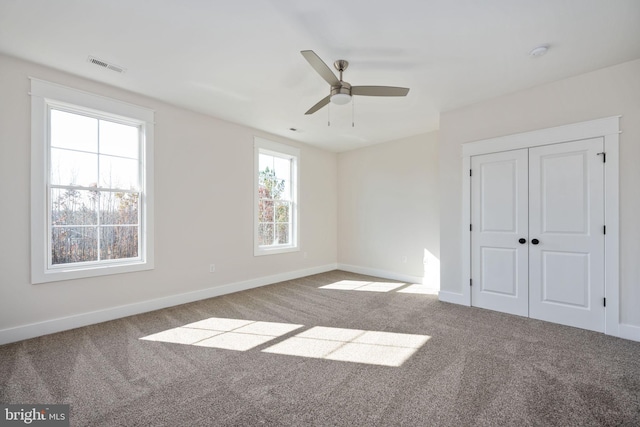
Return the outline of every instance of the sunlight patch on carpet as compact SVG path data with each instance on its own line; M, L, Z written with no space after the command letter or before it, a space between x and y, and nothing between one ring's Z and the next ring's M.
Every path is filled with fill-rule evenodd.
M323 286L318 289L348 290L378 292L389 292L406 285L405 283L379 282L347 280L346 280L343 280Z
M179 327L164 331L141 338L142 340L166 342L182 344L193 344L204 339L206 339L222 333L217 331L192 329L184 327Z
M341 280L336 282L319 287L319 289L334 290L362 291L377 292L390 292L392 291L400 293L432 295L437 295L439 290L424 284L412 284L392 282L371 281Z
M255 321L212 317L180 327L174 328L141 338L142 340L166 342L241 351L245 351L265 343L275 338L293 331L304 326L295 324Z
M399 367L411 356L431 338L426 335L404 334L387 332L369 331L339 328L314 327L263 350L263 352L340 361Z
M438 295L439 290L434 288L427 287L426 285L417 284L413 284L396 292L401 293L419 294L430 295Z
M408 334L329 327L315 326L274 344L261 351L266 353L386 366L399 367L432 337L426 335ZM140 338L142 340L163 342L238 351L247 351L295 331L305 325L212 317L207 319L163 331Z

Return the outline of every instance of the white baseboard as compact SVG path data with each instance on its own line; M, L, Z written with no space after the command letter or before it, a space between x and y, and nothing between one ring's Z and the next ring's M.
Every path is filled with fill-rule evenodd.
M186 293L129 304L81 314L0 330L0 345L76 328L138 314L196 301L232 293L325 272L337 269L337 264L326 265L272 275Z
M445 302L462 305L469 306L469 303L463 294L455 293L447 291L443 291L441 290L438 295L439 300Z
M376 269L365 267L339 263L336 267L340 270L382 278L400 281L412 284L424 284L424 278L417 276L408 275L389 271Z
M640 342L640 327L632 325L626 324L619 324L619 337L631 340Z

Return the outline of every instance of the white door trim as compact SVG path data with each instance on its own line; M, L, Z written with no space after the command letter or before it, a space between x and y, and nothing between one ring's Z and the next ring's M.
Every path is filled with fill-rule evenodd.
M469 157L474 155L505 151L517 149L526 148L592 138L619 134L619 120L621 116L614 116L594 120L538 130L482 140L462 144L462 153L463 157Z
M469 226L471 222L471 185L470 174L471 156L559 143L598 137L603 137L606 155L605 176L605 222L606 226L605 247L605 293L606 297L605 334L620 337L619 296L619 137L619 116L605 118L489 139L462 144L463 183L462 194L462 233L461 252L462 265L461 278L462 294L458 300L464 305L471 306L470 280L471 276L471 244Z

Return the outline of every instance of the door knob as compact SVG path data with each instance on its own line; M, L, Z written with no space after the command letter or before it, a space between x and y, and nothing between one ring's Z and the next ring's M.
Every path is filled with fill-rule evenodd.
M535 245L539 244L539 240L537 239L533 239L532 238L531 243Z
M521 238L518 240L520 244L524 244L526 243L526 239L522 238Z

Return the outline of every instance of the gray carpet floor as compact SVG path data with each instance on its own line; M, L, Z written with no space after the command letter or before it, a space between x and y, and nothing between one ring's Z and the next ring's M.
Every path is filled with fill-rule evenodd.
M390 282L356 274L335 271L15 343L0 347L0 403L69 403L72 426L580 426L640 426L640 343L592 332L494 312L439 302L436 296L397 292L404 287L387 292L322 288L342 280ZM334 328L426 335L431 337L398 367L273 353L262 351L318 326ZM282 323L303 326L244 351L139 339L211 317Z

